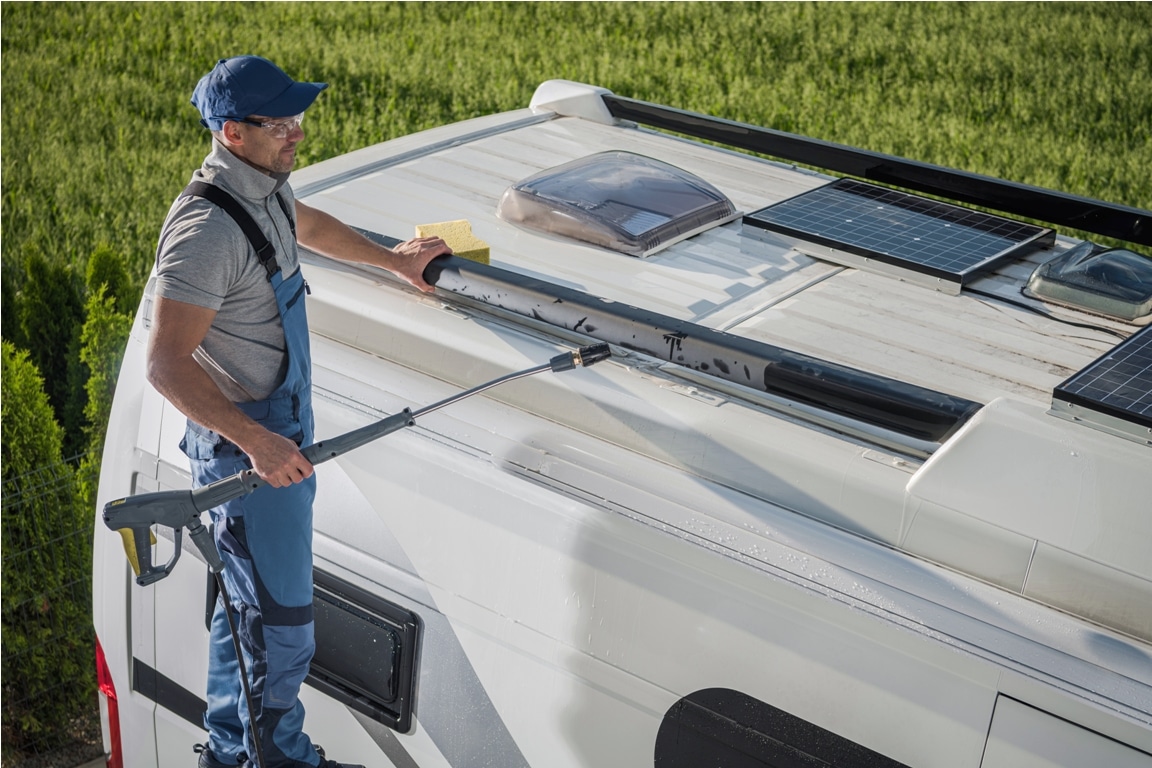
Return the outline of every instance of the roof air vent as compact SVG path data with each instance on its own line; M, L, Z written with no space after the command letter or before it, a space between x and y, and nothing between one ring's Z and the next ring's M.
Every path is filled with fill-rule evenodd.
M726 195L693 174L663 162L625 151L608 151L595 154L540 172L507 188L496 210L502 220L548 234L564 236L639 257L650 255L671 244L740 216Z
M1028 281L1027 291L1039 298L1121 320L1142 324L1152 318L1152 258L1122 248L1104 249L1091 242L1086 241L1036 268Z

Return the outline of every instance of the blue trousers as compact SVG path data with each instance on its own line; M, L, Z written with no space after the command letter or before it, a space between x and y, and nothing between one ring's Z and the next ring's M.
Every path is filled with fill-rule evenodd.
M297 697L315 649L313 615L312 538L312 503L315 493L315 476L288 488L274 489L267 486L212 510L216 542L226 565L222 575L233 606L255 709L250 713L244 698L238 664L222 601L218 601L211 624L205 728L209 731L209 747L219 761L232 764L244 752L255 762L255 748L248 722L259 736L267 768L303 768L318 765L319 755L303 730L304 708ZM237 447L195 424L190 424L182 446L190 458L194 483L199 486L236 474L250 465ZM294 438L292 419L282 419L280 423L263 422L275 431Z

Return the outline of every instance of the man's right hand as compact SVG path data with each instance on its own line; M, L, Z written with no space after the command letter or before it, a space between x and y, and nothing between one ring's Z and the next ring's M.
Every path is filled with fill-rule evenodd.
M240 447L248 456L256 473L272 487L285 487L302 481L313 474L315 468L303 455L294 441L262 428L257 432Z

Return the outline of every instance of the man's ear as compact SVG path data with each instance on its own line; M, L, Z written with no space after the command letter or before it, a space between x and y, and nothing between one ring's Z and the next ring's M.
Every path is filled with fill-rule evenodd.
M233 121L226 121L220 132L222 139L226 144L233 145L243 145L244 141L243 132L240 123Z

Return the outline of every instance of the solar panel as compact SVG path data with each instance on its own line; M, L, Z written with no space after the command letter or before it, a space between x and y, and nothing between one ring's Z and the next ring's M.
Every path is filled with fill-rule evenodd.
M1056 236L1052 230L846 178L840 179L744 216L745 230L764 239L767 231L784 236L795 249L817 257L871 271L886 273L956 295L974 276L1018 255L1032 247L1053 245Z
M1148 326L1133 335L1056 387L1053 392L1053 411L1061 415L1084 421L1113 432L1118 431L1152 444L1152 326Z

